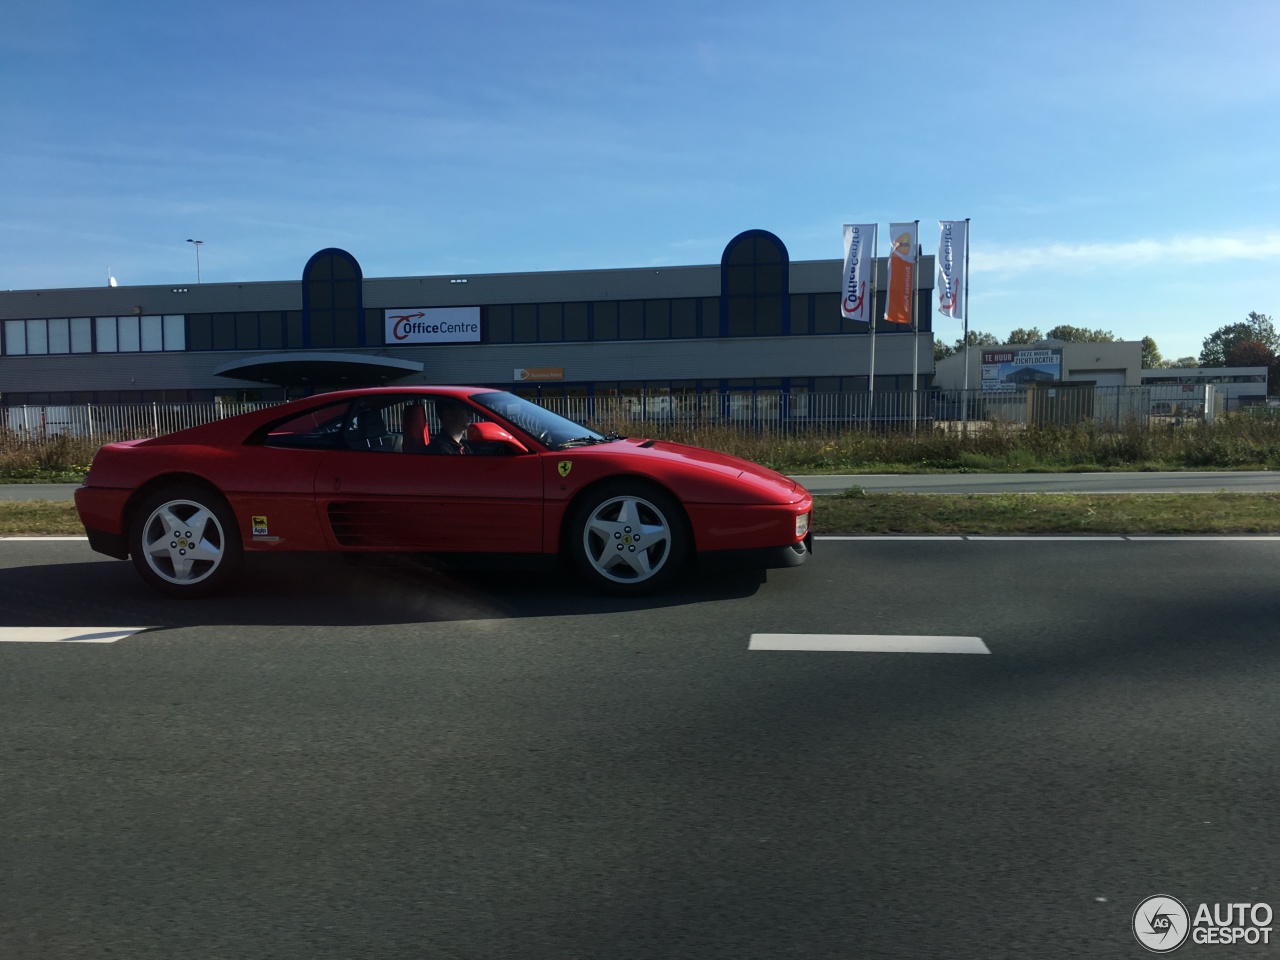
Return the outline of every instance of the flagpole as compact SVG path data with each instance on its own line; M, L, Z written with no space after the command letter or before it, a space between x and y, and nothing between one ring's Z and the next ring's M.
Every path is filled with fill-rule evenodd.
M868 419L872 418L874 414L875 341L877 315L876 302L876 295L878 283L878 222L873 233L873 255L871 259L871 301L869 315L871 342L870 354Z
M966 218L964 262L965 278L963 297L963 317L964 373L962 401L962 435L967 437L967 413L969 401L968 395L969 387L969 344L968 340L969 294L969 249L970 219Z
M918 425L918 362L919 358L918 341L918 315L920 256L921 247L919 241L919 220L915 220L914 243L916 250L912 251L915 268L912 273L913 294L912 303L912 327L913 339L912 343L913 359L912 404L912 432L916 433Z

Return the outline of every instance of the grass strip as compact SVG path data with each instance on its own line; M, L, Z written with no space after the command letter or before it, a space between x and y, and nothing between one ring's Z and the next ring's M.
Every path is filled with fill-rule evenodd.
M16 536L61 535L84 535L84 529L80 522L73 502L65 501L0 501L0 535Z
M1046 494L951 495L857 493L815 497L813 528L818 535L934 534L1013 535L1057 534L1280 534L1280 494L1177 494L1096 495Z
M856 493L815 498L813 529L819 535L934 534L1015 535L1054 534L1280 534L1280 494L1088 495L1052 494L949 495ZM0 535L83 535L83 531L72 502L0 501Z

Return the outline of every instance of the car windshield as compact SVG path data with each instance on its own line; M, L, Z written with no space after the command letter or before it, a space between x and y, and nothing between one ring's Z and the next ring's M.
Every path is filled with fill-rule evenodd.
M608 442L610 439L584 426L519 397L505 392L499 391L473 395L470 399L523 430L551 449L556 450L578 445Z

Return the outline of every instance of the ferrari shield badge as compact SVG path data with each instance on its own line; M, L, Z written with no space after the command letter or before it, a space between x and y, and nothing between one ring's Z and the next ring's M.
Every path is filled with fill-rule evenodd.
M557 466L558 473L562 478L567 477L571 470L573 465L572 461L560 461Z

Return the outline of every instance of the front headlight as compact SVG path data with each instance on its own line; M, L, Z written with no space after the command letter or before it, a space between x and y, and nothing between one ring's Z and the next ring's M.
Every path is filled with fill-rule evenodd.
M808 531L809 526L810 514L806 513L797 517L795 526L796 536L798 538L805 536Z

